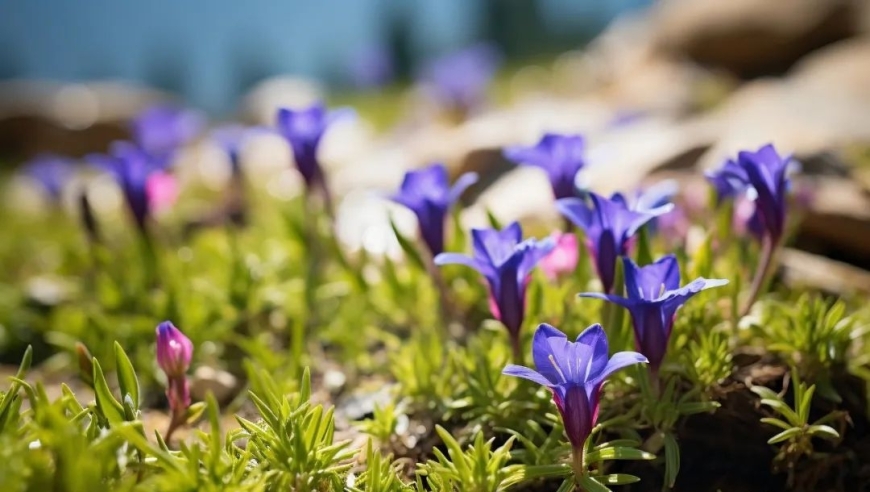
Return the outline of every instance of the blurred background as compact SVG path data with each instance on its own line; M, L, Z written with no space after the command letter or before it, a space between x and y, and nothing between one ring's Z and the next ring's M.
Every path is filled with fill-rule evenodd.
M503 220L556 221L544 175L503 159L503 146L535 143L545 132L582 133L589 142L583 181L601 193L631 190L651 179L667 175L705 191L699 170L716 167L739 150L756 149L769 142L798 158L813 186L812 206L797 238L804 249L870 267L870 200L870 1L866 0L411 0L324 0L172 2L166 0L132 3L93 0L0 2L0 165L9 170L47 151L80 159L90 153L106 151L112 141L133 138L136 118L149 107L168 104L196 113L183 121L201 123L174 155L181 194L200 186L219 194L231 175L226 157L219 157L211 131L231 121L254 127L273 127L277 107L302 107L323 100L331 107L351 106L358 115L329 130L319 151L339 204L339 231L358 247L374 228L383 236L391 233L369 192L395 190L406 171L435 161L444 162L453 176L476 170L483 177L466 199L468 225L482 224L487 209ZM239 159L247 177L280 199L290 199L302 190L285 142L264 136L247 147ZM35 194L17 194L7 204Z
M0 117L35 115L47 92L59 90L53 83L112 82L115 93L126 89L126 97L150 98L149 89L170 95L219 119L238 115L246 95L265 81L286 75L309 80L333 91L348 92L414 81L425 61L483 40L491 42L510 65L541 59L584 45L619 14L645 6L648 0L519 0L411 0L248 1L174 2L167 0L131 4L100 0L85 0L73 3L38 0L31 2L0 2L0 80L6 81L1 87ZM126 117L141 105L126 101L126 107L101 108L94 114L75 117L65 127L84 127L91 120L99 122ZM75 87L60 104L88 114L87 98L112 99L109 87L98 87L90 93ZM10 139L22 137L5 126L0 137L0 156L19 157L39 149L22 148Z

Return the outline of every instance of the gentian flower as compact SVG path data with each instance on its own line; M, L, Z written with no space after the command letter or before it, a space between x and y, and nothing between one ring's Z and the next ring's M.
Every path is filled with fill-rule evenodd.
M582 136L576 135L561 135L548 133L544 135L538 143L532 146L517 146L509 147L504 150L504 157L519 164L534 166L540 168L546 172L550 181L553 192L556 199L572 197L576 196L574 183L576 175L584 165L585 142Z
M699 278L681 288L679 266L675 255L668 255L651 264L640 267L627 257L623 258L625 277L625 289L627 297L598 293L581 293L580 297L589 297L603 299L628 309L632 319L637 349L649 359L652 373L657 374L666 352L675 317L676 311L692 297L703 290L727 284L727 280Z
M245 126L239 125L227 125L215 129L211 134L212 139L226 154L229 159L234 174L238 174L241 168L241 152L246 140L250 134L251 130Z
M505 367L502 374L523 378L548 387L553 392L553 399L562 418L566 434L576 456L582 453L584 445L596 423L599 409L600 390L605 380L613 373L630 365L649 362L644 355L631 351L619 352L608 358L608 342L606 334L600 324L591 325L577 337L575 342L570 342L565 334L549 324L541 324L535 332L532 352L536 370L512 364Z
M746 227L756 238L760 238L762 245L759 261L746 303L741 312L747 314L764 287L765 279L773 263L775 254L784 233L786 218L787 196L790 184L788 177L790 159L781 157L772 145L768 143L755 152L745 151L739 152L737 160L727 162L721 170L708 176L715 187L719 197L728 196L731 188L741 191L747 189L754 200L755 209L752 215L744 218Z
M435 257L435 265L458 264L465 265L475 269L485 277L489 285L492 311L494 316L501 321L508 330L514 349L514 356L518 361L522 357L520 343L520 329L524 320L527 282L531 271L540 260L552 251L555 245L551 237L541 241L532 238L522 241L522 231L518 222L514 222L502 230L488 229L471 229L474 253L472 257L454 253L442 253Z
M297 167L304 180L309 191L317 187L321 188L327 208L331 212L331 198L322 168L317 154L321 139L330 125L350 112L346 111L328 112L324 104L318 103L306 108L297 110L285 108L279 109L277 115L277 128L279 132L290 144Z
M64 186L72 176L74 169L72 160L66 157L55 154L48 153L44 153L37 156L26 164L24 171L25 175L33 179L44 189L46 193L52 200L56 202L60 200L62 191Z
M468 48L442 57L429 62L424 68L422 75L422 81L425 88L442 104L451 109L466 114L480 105L485 98L487 88L501 61L501 56L493 46L488 44L479 44Z
M140 231L146 231L146 220L150 215L155 203L150 199L155 187L168 186L164 183L153 184L152 177L158 177L161 181L166 176L162 171L162 167L159 160L139 147L128 142L114 142L110 149L110 153L106 155L99 154L87 156L87 160L99 168L111 174L116 180L122 191L129 209Z
M617 257L627 255L630 240L637 230L650 220L671 210L674 205L668 204L657 208L645 210L633 210L621 194L615 194L609 199L590 192L591 208L584 200L577 198L565 198L557 201L557 206L562 214L585 231L588 249L593 256L598 274L606 293L612 293Z
M133 141L142 149L149 154L164 167L168 166L173 155L179 148L196 138L202 131L205 125L204 119L198 112L170 105L157 105L149 108L140 113L131 123L131 129L133 136Z
M748 180L744 171L734 160L728 159L719 170L707 172L705 174L706 179L715 189L717 201L717 205L721 205L725 200L733 198L745 191L748 185Z
M166 435L167 442L173 431L185 421L185 413L191 402L189 385L186 374L191 362L193 346L189 339L169 321L164 321L156 327L157 343L157 359L158 365L165 374L167 379L167 386L166 395L170 405L171 419Z
M669 179L660 181L647 187L637 190L632 208L637 211L641 211L654 210L660 207L666 206L671 203L674 197L679 190L679 186L676 180Z
M748 185L755 189L757 195L755 201L759 218L772 242L776 244L781 238L784 231L787 195L789 183L787 175L789 160L780 156L772 145L768 144L762 147L756 152L743 151L738 154L737 164L743 172L727 171L731 177L738 178L744 176Z
M674 180L663 180L645 188L638 189L635 194L635 199L632 205L632 209L641 212L655 209L669 205L672 201L679 190L679 184ZM649 221L647 226L650 233L657 233L659 228L659 222L663 220L667 221L670 215L677 213L677 207L674 205L670 211L664 213L660 216L654 218Z
M402 182L399 192L389 197L394 201L412 210L417 217L422 238L433 256L442 253L444 248L444 223L449 209L467 188L476 182L478 178L476 173L467 173L460 177L454 185L450 188L447 170L443 164L435 164L422 169L407 172Z
M555 243L554 249L540 261L540 267L547 277L552 281L556 281L560 276L574 272L576 270L579 259L579 245L575 234L557 231L551 236Z

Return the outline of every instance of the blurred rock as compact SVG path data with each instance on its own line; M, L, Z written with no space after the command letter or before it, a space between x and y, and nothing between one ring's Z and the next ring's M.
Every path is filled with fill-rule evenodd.
M845 89L850 83L841 80L837 85L825 85L812 82L811 72L806 72L805 76L797 78L758 80L744 85L717 110L698 118L704 124L716 129L717 141L711 150L702 159L701 168L717 168L724 159L743 149L754 149L771 142L784 153L809 155L832 149L838 149L855 143L870 142L870 98Z
M567 78L585 93L593 92L614 108L635 111L654 111L660 114L675 115L694 112L700 107L708 104L711 88L716 89L718 98L730 91L734 82L718 73L712 73L696 65L664 55L654 47L652 24L648 16L636 15L626 15L616 20L582 52L564 55L557 65L557 74Z
M99 82L75 84L67 84L27 81L0 82L0 156L16 159L24 159L39 152L48 151L71 156L81 156L91 152L103 151L111 141L128 137L126 122L144 108L154 103L169 98L165 93L131 84L114 82Z
M841 295L870 292L870 273L866 270L821 256L789 248L782 250L780 258L782 274L785 282L795 288L811 288L821 290L832 294Z
M268 79L257 84L245 97L242 104L242 115L249 122L256 125L273 126L275 122L275 116L278 108L283 107L295 108L307 106L323 99L324 93L321 87L311 80L288 76L280 76Z
M236 377L226 371L207 366L201 366L196 369L191 382L191 395L194 401L204 401L208 393L211 392L219 403L228 401L234 397L239 386L239 383Z
M858 266L870 268L870 197L865 189L853 180L833 177L819 177L814 180L812 204L810 208L805 214L798 230L795 242L799 248L834 258L841 259Z
M792 0L779 2L764 0L665 0L657 3L650 14L653 43L656 49L672 56L688 58L700 64L724 68L742 76L753 76L783 72L808 52L831 43L856 35L860 31L867 6L863 0Z
M808 55L797 64L789 73L789 78L796 83L808 88L812 88L841 96L853 97L866 103L870 100L870 36L864 36L831 45Z

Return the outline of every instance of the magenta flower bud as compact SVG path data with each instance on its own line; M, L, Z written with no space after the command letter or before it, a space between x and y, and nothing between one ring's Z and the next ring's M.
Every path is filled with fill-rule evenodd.
M193 349L192 342L179 330L169 321L164 321L158 325L156 329L157 339L157 359L159 367L163 370L168 379L183 378L190 365Z

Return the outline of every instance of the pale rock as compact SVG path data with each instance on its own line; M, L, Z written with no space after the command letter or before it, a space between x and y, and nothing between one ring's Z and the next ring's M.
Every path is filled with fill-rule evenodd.
M229 372L208 366L199 366L194 373L191 382L190 388L192 398L196 401L204 401L210 391L218 402L226 402L234 396L239 384L237 378Z
M287 76L276 76L263 81L256 85L245 97L242 104L244 117L256 125L274 126L277 110L282 107L293 108L302 108L323 100L324 90L314 81L297 77Z

